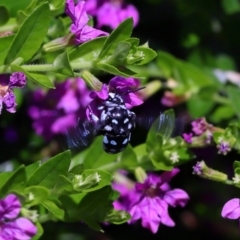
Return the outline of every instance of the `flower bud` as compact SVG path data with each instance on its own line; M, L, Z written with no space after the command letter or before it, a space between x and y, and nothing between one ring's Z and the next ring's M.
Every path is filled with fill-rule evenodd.
M193 168L193 174L195 174L203 178L204 178L216 181L224 182L228 180L228 178L226 174L215 170L210 168L206 165L204 161L200 161L202 162L197 162L197 163Z
M138 182L143 183L147 177L147 175L145 171L141 167L137 167L135 170L135 176Z
M81 191L93 187L101 181L101 179L100 175L96 172L97 173L91 174L87 176L84 174L79 175L75 175L73 179L73 186L75 190Z
M63 37L58 38L43 45L43 50L46 52L51 52L63 49L68 46L75 45L74 43L75 39L75 35L71 34L69 34Z
M81 73L81 76L88 85L89 86L93 89L97 91L100 91L102 87L102 82L101 82L92 74L88 71L87 70L83 70Z

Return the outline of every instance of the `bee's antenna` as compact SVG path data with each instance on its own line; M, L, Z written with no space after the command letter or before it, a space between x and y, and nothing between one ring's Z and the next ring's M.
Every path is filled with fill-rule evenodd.
M142 87L141 87L134 90L128 90L121 95L124 95L130 93L136 92L141 90L147 87L144 87L146 86Z

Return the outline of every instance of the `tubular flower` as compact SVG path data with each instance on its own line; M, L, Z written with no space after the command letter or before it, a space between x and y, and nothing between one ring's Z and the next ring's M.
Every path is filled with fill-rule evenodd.
M132 218L128 223L133 223L141 219L143 227L150 229L154 233L156 233L160 224L161 223L171 227L175 225L174 221L170 218L168 211L168 207L185 206L189 198L187 193L181 189L171 189L168 183L172 177L176 175L179 171L178 169L174 169L169 172L165 172L160 176L153 174L148 174L148 176L143 183L135 183L135 189L127 191L129 192L126 195L126 189L117 187L117 190L121 192L120 205L118 201L114 206L122 207L122 210L127 210L131 214ZM127 199L124 202L122 198Z
M2 110L3 104L5 105L7 111L11 113L15 113L16 111L16 103L14 94L12 89L15 88L21 88L25 86L26 82L26 77L24 73L20 72L16 72L11 75L5 74L0 75L0 115Z
M86 9L88 13L94 16L96 16L98 23L98 27L107 26L108 26L113 29L114 29L122 22L126 19L132 17L134 22L134 26L138 25L139 18L139 14L137 10L134 5L124 3L124 1L122 0L87 0L86 5Z
M69 79L63 82L56 85L56 89L52 89L47 92L45 92L41 89L34 92L33 97L33 104L29 107L28 112L30 116L33 120L33 127L38 135L41 135L47 139L51 138L56 134L65 133L68 128L75 126L78 118L85 117L85 109L91 100L89 96L90 91L88 90L86 84L81 78L77 78L74 80Z
M0 201L0 218L1 224L0 239L5 240L15 240L19 239L24 240L30 240L37 232L37 228L29 219L21 217L18 217L19 214L21 209L21 204L17 197L13 194L10 194Z
M75 40L76 44L80 44L98 37L101 36L105 36L109 34L107 33L96 29L92 27L87 25L89 18L86 11L86 7L85 6L86 2L81 0L76 6L74 4L74 0L67 0L66 3L65 11L67 15L71 18L72 22L71 28L70 29L73 34L75 34Z

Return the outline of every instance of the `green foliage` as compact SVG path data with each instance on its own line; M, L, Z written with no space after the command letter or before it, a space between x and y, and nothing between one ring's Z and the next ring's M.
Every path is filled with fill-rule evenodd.
M9 64L19 57L23 58L25 62L29 61L32 57L37 51L42 43L47 32L49 25L50 17L49 19L50 12L49 7L47 3L43 3L29 15L23 23L18 31L15 36L12 42L6 58L5 60L5 64Z

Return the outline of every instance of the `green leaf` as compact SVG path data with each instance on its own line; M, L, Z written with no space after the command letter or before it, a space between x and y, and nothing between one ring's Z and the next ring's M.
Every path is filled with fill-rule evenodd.
M46 35L49 26L50 18L50 12L49 7L47 3L44 3L36 9L26 19L15 36L12 43L7 56L5 60L5 64L9 64L19 57L23 58L25 62L31 59L32 57L37 51L40 47Z
M104 63L100 63L102 62L98 63L96 64L98 65L96 65L98 69L102 70L108 73L110 73L114 75L118 75L120 76L127 77L134 76L136 73L130 70L123 66L119 66L117 67Z
M57 56L53 63L53 66L57 68L55 69L59 71L57 72L65 75L67 75L74 76L71 66L70 66L68 54L69 53L65 52Z
M152 61L157 55L157 53L153 50L150 48L145 47L141 46L137 48L137 52L143 56L142 59L142 60L135 62L134 65L143 65L148 63Z
M199 98L198 96L195 96L188 100L187 105L190 113L193 119L194 118L198 118L207 115L213 108L215 104L214 101L211 101Z
M164 77L169 78L173 78L178 82L178 86L175 90L174 93L178 95L185 94L187 90L188 91L195 92L199 91L199 89L215 84L215 78L206 74L199 68L187 62L182 61L177 59L171 55L165 52L160 51L162 52L158 52L158 56L157 63Z
M27 206L32 206L37 205L41 203L48 197L50 193L49 192L47 188L40 186L33 186L25 188L25 195L33 195L34 199L33 200L26 203Z
M5 6L0 6L0 26L1 26L8 22L9 18L9 14L7 8L3 7Z
M57 219L62 220L64 219L65 213L63 209L62 209L58 206L57 205L57 204L50 200L44 200L41 204L50 212L54 215Z
M83 164L80 164L76 165L72 168L71 169L69 172L69 173L76 174L82 174L82 173L84 170L84 165Z
M240 4L238 0L222 0L222 6L224 10L227 14L233 14L240 11Z
M69 57L70 61L78 62L91 62L95 59L97 59L99 55L105 41L107 37L99 37L87 42L80 45L81 46L76 47L69 53Z
M107 59L106 63L110 65L119 66L117 65L122 64L124 60L125 60L128 55L131 48L131 44L126 42L119 42L116 47L116 48L110 58Z
M112 200L111 200L113 193L111 187L107 186L101 189L88 193L84 193L76 194L69 196L64 195L59 198L65 208L66 213L65 217L65 221L83 221L87 223L91 227L97 226L97 222L103 222L108 214L112 209Z
M240 107L240 89L236 87L230 86L229 85L226 89L228 96L231 102L231 105L237 116L240 118L239 105Z
M110 35L106 40L103 47L101 52L98 58L99 62L102 59L112 55L118 43L127 39L129 39L132 33L133 27L133 20L132 18L128 18L119 25Z
M234 117L235 113L235 112L231 106L224 105L226 106L221 106L217 107L213 113L211 114L210 119L213 122L218 123L224 120L230 119Z
M54 192L58 194L58 195L65 194L73 193L74 192L73 189L73 185L71 181L66 177L62 175L61 174L58 178L58 179L54 188Z
M13 172L4 172L0 173L0 189L2 189L2 186L6 185L5 184L11 176L12 176Z
M37 161L29 165L25 168L26 172L26 176L28 180L36 170L41 166L41 162L39 161Z
M152 163L155 167L159 170L169 171L172 170L173 167L168 159L166 159L166 158L163 154L163 152L157 152L152 155L154 156L150 156Z
M112 165L113 164L115 159L116 159L116 155L107 154L103 149L102 144L102 136L98 137L97 137L92 144L88 149L84 159L84 163L85 169L93 169L98 168L98 169L108 165L108 164Z
M17 192L21 194L23 193L23 191L26 181L26 174L25 167L22 165L12 173L11 177L9 178L8 179L2 187L0 191L2 197L3 196L7 194L13 191Z
M0 39L0 64L3 64L10 46L12 41L14 37L14 35L8 35L10 36L2 37Z
M133 148L134 151L137 157L138 165L139 166L140 166L147 171L151 171L155 169L153 165L152 164L147 152L146 147L146 143L142 143L144 144L141 144Z
M59 154L50 159L34 172L34 175L33 175L28 179L27 184L28 186L39 185L43 186L49 189L53 189L60 175L66 175L68 171L70 164L71 156L70 151L66 151L64 152Z
M134 170L138 165L137 157L133 149L129 144L124 151L119 154L117 158L117 162L121 165L121 167L128 169Z
M240 161L236 161L238 160L234 161L233 165L233 169L240 168Z
M20 71L24 73L27 77L29 79L45 87L51 88L55 88L54 85L50 79L45 75L44 74L30 73L25 70L21 67L16 65L11 65L12 72L13 71Z
M14 17L19 9L25 9L29 3L29 0L13 1L3 0L5 1L1 1L1 5L5 6L8 9L11 16Z

